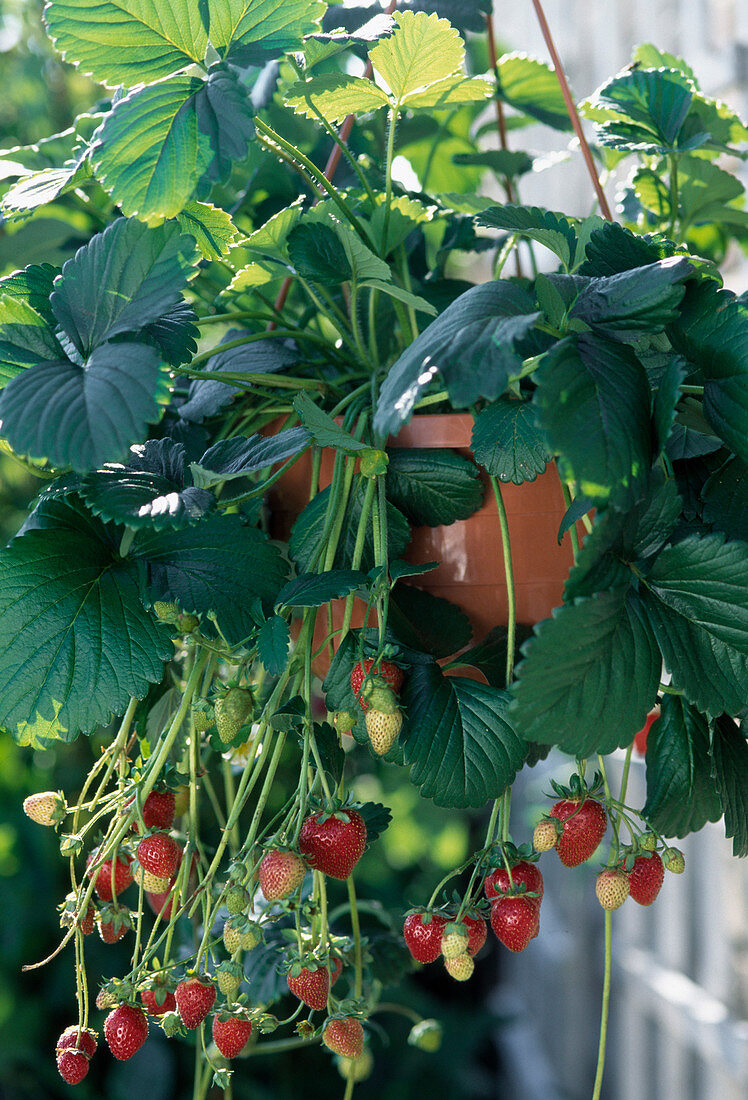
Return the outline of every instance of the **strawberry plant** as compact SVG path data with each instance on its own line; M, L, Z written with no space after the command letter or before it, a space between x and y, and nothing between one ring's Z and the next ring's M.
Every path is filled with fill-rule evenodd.
M44 25L60 57L101 86L101 98L54 142L9 153L1 212L18 236L53 204L73 217L81 238L60 263L34 261L0 278L0 428L5 447L40 483L23 527L0 553L0 725L20 745L39 750L91 734L105 741L75 790L38 792L24 803L29 818L57 832L70 877L58 950L71 946L79 1018L56 1047L61 1075L82 1082L96 1049L92 1002L110 1014L98 1024L115 1059L129 1060L148 1038L146 1010L168 1038L196 1044L195 1097L202 1099L256 1052L320 1045L336 1054L347 1100L381 1052L381 990L393 981L387 949L425 965L438 961L461 983L479 966L488 924L510 952L533 949L544 891L538 853L572 868L593 859L609 830L611 847L593 889L604 909L608 1016L612 913L628 898L652 905L666 875L685 871L683 854L668 843L722 817L736 855L748 854L748 547L748 302L723 287L718 265L731 238L744 239L743 187L717 160L744 153L748 130L731 108L706 96L685 62L645 45L630 65L575 108L562 70L517 53L496 56L489 1L414 0L346 9L317 0L164 0L159 4L49 0ZM405 917L407 898L378 939L362 934L356 873L391 818L387 807L358 797L362 774L392 767L437 807L485 812L486 840ZM579 136L600 214L522 205L519 194L534 158L507 143L507 114ZM518 556L507 502L552 484L565 580L530 612L514 570L544 548L539 536ZM511 784L554 746L570 756L570 779L529 838L511 835ZM91 996L84 938L96 920L103 941L133 940L129 969ZM654 711L646 738L647 803L625 801L632 745ZM619 173L623 198L614 221L579 120L590 119L597 163ZM461 450L438 446L438 422L455 415L470 431ZM496 559L471 611L466 613L473 561L488 550ZM426 1052L440 1045L439 1025L418 1020L410 1042ZM485 260L483 282L456 278L468 254ZM622 785L612 791L604 758L625 752ZM461 536L490 513L491 525L466 553ZM447 548L438 562L419 549L440 538ZM426 424L428 446L410 446L415 425ZM484 149L479 139L495 126L501 149ZM592 1097L601 1096L605 1032ZM484 179L501 201L477 194Z

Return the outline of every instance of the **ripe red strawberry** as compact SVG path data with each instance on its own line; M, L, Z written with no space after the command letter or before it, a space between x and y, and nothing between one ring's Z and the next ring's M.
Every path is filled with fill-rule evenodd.
M468 934L468 941L467 952L472 958L484 945L487 938L487 925L484 917L467 915L462 918L462 922L466 927Z
M65 818L67 811L65 800L61 793L46 791L29 795L23 802L23 811L30 819L43 826L52 827Z
M643 756L646 752L649 731L652 726L660 717L660 710L659 706L649 712L646 719L645 724L636 734L634 738L634 748L636 752Z
M183 1022L188 1029L192 1030L198 1027L208 1014L216 998L216 987L211 983L203 982L199 978L192 976L176 986L175 996L178 1012Z
M549 816L555 817L563 823L563 831L556 847L561 862L568 867L576 866L588 860L596 850L604 835L607 824L607 816L603 805L594 799L588 798L583 801L562 799L553 806Z
M105 1038L114 1057L123 1061L132 1057L140 1048L146 1040L148 1035L148 1024L146 1016L141 1009L129 1004L122 1004L109 1013L104 1024L104 1032Z
M345 809L321 820L324 815L317 813L307 818L303 823L299 838L299 849L312 867L331 877L341 880L347 879L364 852L367 836L364 820L355 810Z
M166 790L160 791L151 791L142 807L143 820L147 828L165 830L172 826L175 815L175 796L173 792ZM134 832L139 833L139 826L136 820L132 827Z
M628 873L630 896L639 904L643 906L651 905L657 897L664 880L664 868L661 857L654 851L649 857L639 856L635 859L633 868Z
M114 867L114 885L117 896L121 893L130 885L133 880L131 869L132 860L127 854L119 852ZM100 868L95 874L95 891L102 901L111 901L113 897L112 888L112 860L108 859L103 862ZM97 852L95 851L87 857L87 867L97 858Z
M540 903L544 891L542 874L537 864L525 860L521 860L512 867L512 881L515 887L524 885L527 891L538 894L537 898L529 899ZM496 867L486 878L483 885L485 897L491 901L499 896L510 892L511 886L509 875L505 867Z
M89 1061L95 1052L97 1047L96 1034L89 1029L80 1029L74 1025L65 1030L59 1038L56 1045L56 1060L59 1073L68 1084L75 1085L84 1079L88 1072Z
M333 987L342 973L343 967L343 963L341 958L337 956L331 956L328 962L328 968L330 971L330 986Z
M519 952L525 949L537 933L539 922L539 907L529 899L519 896L506 895L497 899L492 905L491 920L492 929L501 943L513 952Z
M220 1013L214 1017L212 1028L213 1039L218 1049L225 1058L230 1059L235 1057L242 1051L249 1039L252 1031L252 1022L244 1015L231 1015Z
M305 874L305 866L300 856L293 851L281 849L269 850L261 861L259 869L259 881L260 887L266 899L270 901L284 899L294 894L301 885Z
M148 1014L152 1016L159 1016L176 1010L176 999L174 993L162 983L158 983L151 988L142 990L140 994L141 1000Z
M295 975L290 971L287 977L287 983L290 991L310 1008L320 1011L326 1009L330 986L330 974L326 967L318 967L314 969L307 967L302 967L299 973Z
M352 689L362 710L366 711L369 706L368 702L360 696L364 682L374 663L371 659L366 659L361 663L357 663L352 670L350 681ZM383 660L375 671L375 675L381 678L392 690L395 694L399 694L403 683L404 675L402 670L391 662Z
M56 1051L67 1049L73 1049L81 1051L89 1058L93 1056L97 1048L97 1040L96 1033L90 1029L84 1028L79 1029L78 1025L70 1025L60 1036L56 1045Z
M176 871L180 862L181 850L176 840L166 832L157 832L142 839L137 848L137 857L139 862L144 869L160 879L168 881Z
M430 914L421 912L409 914L405 921L403 931L406 944L413 958L422 963L433 963L440 956L442 932L448 921L445 917L434 913L429 915L431 920L423 920Z
M322 1036L323 1042L331 1051L343 1057L356 1058L360 1056L363 1050L364 1038L363 1028L359 1020L353 1017L345 1017L341 1018L333 1018L325 1025Z
M610 911L618 909L625 901L629 894L629 882L625 871L619 868L608 868L598 874L595 887L597 899L603 908Z
M390 713L372 707L366 711L365 720L367 732L372 749L378 756L384 756L391 748L399 734L403 723L403 717L400 710L396 709Z
M83 1052L71 1050L63 1050L57 1054L56 1060L59 1073L65 1082L70 1085L75 1085L79 1083L86 1077L89 1067L89 1059Z

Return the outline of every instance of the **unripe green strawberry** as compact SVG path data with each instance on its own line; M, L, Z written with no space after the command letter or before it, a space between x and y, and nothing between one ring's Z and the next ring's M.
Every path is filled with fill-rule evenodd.
M401 712L397 710L391 713L386 713L377 709L372 705L365 715L365 722L370 743L373 750L378 756L384 756L391 748L398 736L402 727L403 721Z
M458 924L450 924L445 927L441 940L441 953L445 959L453 959L467 952L469 942L469 938L463 926Z
M375 677L364 687L362 695L368 706L385 714L395 713L399 708L398 698L394 692L384 683Z
M440 1049L442 1043L443 1031L442 1025L436 1019L424 1019L414 1025L409 1034L408 1039L409 1044L427 1052L434 1053Z
M544 852L555 848L559 838L559 834L554 820L546 819L542 819L535 827L533 835L533 846L537 852Z
M249 904L250 900L249 894L245 888L239 885L233 885L227 892L225 896L225 900L227 908L230 914L235 915L243 912Z
M174 601L155 601L153 605L153 610L157 618L162 622L170 624L175 624L180 614L178 606Z
M454 957L445 959L445 966L451 977L458 981L467 981L473 974L475 965L472 957L465 952Z
M159 1021L162 1029L167 1038L174 1038L183 1028L181 1018L176 1011L165 1014L161 1017Z
M336 1064L341 1077L347 1081L351 1079L355 1082L365 1081L371 1074L373 1068L374 1060L369 1047L364 1047L360 1055L356 1059L340 1055L336 1057Z
M233 955L239 950L251 950L260 942L261 936L258 926L241 915L235 915L228 918L224 925L223 934L223 940L226 950Z
M67 811L65 800L61 793L48 791L30 795L23 802L24 813L32 820L41 825L52 827L65 818Z
M196 615L189 613L182 614L179 614L176 624L180 633L185 634L193 633L199 626L199 620Z
M206 699L199 699L193 702L191 711L193 724L194 728L197 733L202 733L206 731L214 724L215 718L214 708Z
M684 872L685 868L685 858L682 852L675 848L668 848L663 851L662 858L665 868L672 873L680 874Z
M105 1011L115 1006L118 1002L117 996L110 990L104 988L97 994L95 1002L97 1008Z
M597 877L595 889L597 898L601 906L607 910L616 910L624 903L629 894L630 887L628 877L621 868L610 868L602 871Z
M228 1001L232 1001L236 999L243 979L243 968L236 962L226 960L218 966L216 973L218 986L221 992Z
M657 847L657 837L652 833L647 833L639 838L639 844L641 848L647 851L655 851Z
M350 734L356 723L356 715L349 711L338 711L333 716L333 725L339 734Z
M253 707L253 699L251 694L248 690L237 687L232 687L217 699L215 705L215 724L221 740L226 744L230 743L245 724L251 715Z

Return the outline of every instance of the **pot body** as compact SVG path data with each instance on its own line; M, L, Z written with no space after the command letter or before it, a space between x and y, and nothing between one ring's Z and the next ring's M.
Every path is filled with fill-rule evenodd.
M497 505L487 476L481 471L485 489L483 506L468 519L441 526L413 528L413 537L403 557L414 563L440 561L439 568L413 579L416 586L459 605L472 621L474 642L480 641L493 627L507 623L508 603L506 580ZM502 483L502 497L507 514L513 564L517 623L531 624L550 615L552 609L561 603L563 587L573 560L569 536L559 547L557 533L566 508L557 471L552 465L534 481L521 484ZM415 415L387 445L392 448L448 448L472 458L470 447L473 419L470 414ZM308 501L312 454L306 453L273 488L270 497L273 520L271 532L275 538L287 539L293 522ZM320 489L330 484L335 453L324 451L320 471ZM333 608L335 626L341 626L343 601ZM361 626L363 605L357 608L352 625Z

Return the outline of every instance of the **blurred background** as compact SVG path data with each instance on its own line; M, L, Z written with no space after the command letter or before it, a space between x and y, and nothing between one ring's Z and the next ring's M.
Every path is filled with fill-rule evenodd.
M587 1100L594 1071L601 986L602 919L588 867L568 872L551 853L541 863L546 881L542 935L517 958L498 948L491 936L471 982L461 986L445 978L438 964L411 975L393 997L407 1012L382 1014L372 1044L376 1059L372 1077L355 1090L360 1100L400 1100L433 1092L445 1100ZM748 870L732 858L721 825L711 825L682 844L688 864L684 877L669 876L652 911L628 905L615 917L614 978L608 1068L602 1097L610 1100L738 1100L748 1095ZM72 797L108 731L44 753L18 748L0 732L0 1100L70 1096L54 1069L54 1041L74 1015L74 977L69 951L43 968L22 974L21 966L50 954L60 935L56 908L69 887L54 833L32 824L21 811L22 799L32 791L62 788ZM546 12L578 100L629 62L633 45L648 40L690 61L705 90L748 114L748 2L734 0L546 0ZM442 810L422 801L394 768L385 768L378 777L363 771L357 779L361 795L392 807L394 823L361 864L360 895L392 906L423 903L440 877L483 841L484 817ZM41 27L42 0L0 0L0 150L33 143L68 127L77 113L94 103L100 91L55 57ZM120 1100L146 1090L150 1100L186 1100L191 1094L192 1055L185 1046L164 1041L157 1028L145 1048L127 1064L100 1057L76 1096ZM343 1085L329 1059L314 1050L254 1059L235 1076L234 1096L263 1100L340 1095ZM62 263L90 234L90 225L71 200L11 233L0 223L0 274L42 260ZM590 209L588 182L578 156L553 166L554 201L549 203L548 178L525 177L522 199L585 215ZM516 789L513 829L517 841L526 840L546 804L550 778L567 779L569 763L553 755L523 776ZM3 543L17 530L40 483L13 459L0 452L0 539ZM531 3L494 1L499 50L519 49L546 58ZM122 972L129 953L126 945L104 946L95 935L86 942L93 993L100 977ZM432 1055L408 1047L409 1012L442 1020L445 1038L441 1052ZM733 244L723 260L726 284L740 291L748 287L745 255ZM564 137L538 126L523 133L522 146L537 151L558 149ZM643 803L644 764L639 758L632 765L631 802ZM392 976L398 978L408 961L393 959Z

